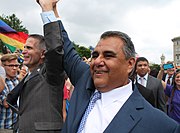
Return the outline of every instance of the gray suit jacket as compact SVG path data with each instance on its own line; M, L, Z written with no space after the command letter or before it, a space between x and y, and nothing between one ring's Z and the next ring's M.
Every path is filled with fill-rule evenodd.
M27 78L22 80L18 86L8 95L8 101L13 104L17 100L18 94L20 96L19 119L19 133L35 133L39 132L48 133L59 133L63 124L62 113L63 88L64 84L64 71L62 65L64 51L63 53L63 42L61 36L60 28L58 23L51 23L46 25L45 25L44 29L45 39L47 47L47 51L45 54L45 62L32 72Z
M166 112L166 110L165 95L164 90L161 80L158 79L150 75L148 75L147 83L146 88L152 91L152 93L154 96L154 101L153 99L154 103L154 107L155 107L163 111L164 112Z
M180 133L180 128L178 124L164 113L153 107L145 100L139 92L136 85L132 94L119 111L105 130L104 133L161 133ZM88 105L91 96L95 90L95 87L90 73L89 66L85 63L82 60L75 50L61 22L60 21L62 33L64 41L64 67L72 83L75 87L73 94L70 101L70 105L66 121L63 127L62 133L76 133L83 115Z

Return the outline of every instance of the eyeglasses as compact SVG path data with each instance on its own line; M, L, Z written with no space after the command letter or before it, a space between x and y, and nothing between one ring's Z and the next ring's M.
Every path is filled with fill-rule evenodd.
M6 66L13 68L16 67L16 68L20 66L19 64L11 64L9 65L3 65Z

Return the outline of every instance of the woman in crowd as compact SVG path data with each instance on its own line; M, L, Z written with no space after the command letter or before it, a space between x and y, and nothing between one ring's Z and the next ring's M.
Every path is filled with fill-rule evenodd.
M169 97L168 102L169 103L168 114L171 118L175 120L180 124L180 69L178 69L175 73L173 77L173 83L172 85L166 84L165 91L164 89L165 94Z

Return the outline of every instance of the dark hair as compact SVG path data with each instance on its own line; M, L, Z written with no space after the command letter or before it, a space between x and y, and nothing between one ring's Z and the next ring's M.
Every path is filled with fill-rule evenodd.
M138 62L143 61L144 63L144 61L148 63L149 65L149 61L144 57L139 57L136 59L135 68L136 69Z
M46 49L45 40L43 36L38 34L31 34L27 37L29 38L33 38L39 40L39 46L38 44L39 49L47 50Z
M144 57L138 57L136 60L135 64L133 69L129 75L129 77L133 82L135 80L136 76L137 63L141 61L145 61L149 64L148 60Z
M148 74L154 77L157 78L158 72L159 72L156 68L152 68L151 70L150 68L150 73Z
M125 58L128 59L132 57L135 57L135 53L136 54L133 42L132 42L130 37L126 34L122 32L116 31L106 31L108 32L104 32L101 36L100 39L105 39L111 37L117 37L123 40L124 44L123 51L125 55Z

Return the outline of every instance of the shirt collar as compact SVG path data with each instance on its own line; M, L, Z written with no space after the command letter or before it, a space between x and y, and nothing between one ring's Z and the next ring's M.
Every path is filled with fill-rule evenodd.
M130 79L130 81L127 85L113 89L113 90L103 93L101 93L101 98L103 107L104 106L106 106L114 102L119 101L121 100L125 102L124 99L128 99L126 98L129 97L132 93L133 91L132 86L132 82Z
M19 78L16 76L15 77L11 79L6 76L5 79L6 80L15 80Z
M148 76L148 72L144 77L144 78L147 82ZM137 80L138 80L143 77L140 77L137 73Z

